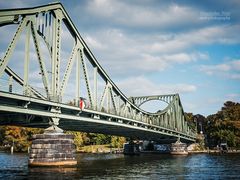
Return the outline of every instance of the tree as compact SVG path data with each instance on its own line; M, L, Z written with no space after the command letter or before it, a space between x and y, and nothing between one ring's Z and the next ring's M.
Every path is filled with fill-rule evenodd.
M190 128L195 130L196 128L196 123L194 122L194 118L193 113L186 113L184 114L187 122Z
M122 148L124 143L126 142L126 138L125 137L113 136L111 138L111 146L114 148Z
M223 120L230 121L240 121L240 105L239 103L235 103L230 101L228 101L224 103L224 107L222 107L222 110L218 113L221 114L223 116Z
M106 144L110 144L111 140L111 136L110 135L98 134L94 133L90 133L91 139L91 144L95 144L99 145Z
M240 104L234 102L228 101L226 102L225 102L223 107L216 114L210 115L207 117L206 122L206 131L208 142L210 145L215 146L221 143L222 142L227 142L228 146L235 147L239 146L240 142Z
M33 128L29 128L13 126L7 126L5 127L3 145L15 146L14 147L14 151L22 152L26 152L28 148L31 144L32 135L34 134L38 134L42 132L42 130L40 129Z
M80 132L76 131L66 131L66 134L72 134L74 137L74 143L76 146L76 150L79 151L81 147L85 145L89 145L90 143L90 139L87 135L87 133Z

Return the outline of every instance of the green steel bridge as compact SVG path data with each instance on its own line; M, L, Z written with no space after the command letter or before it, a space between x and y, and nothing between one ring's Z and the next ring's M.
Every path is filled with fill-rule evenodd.
M116 135L145 140L150 140L174 142L179 138L184 142L194 142L196 138L196 134L189 127L185 118L183 108L178 94L135 97L126 97L120 90L107 74L97 60L78 31L61 3L55 3L36 7L17 9L6 9L0 10L0 31L9 32L9 37L1 37L0 46L0 125L18 125L30 127L40 127L45 128L50 125L57 126L65 130L72 130ZM164 101L168 105L163 109L155 113L151 113L141 109L141 105L152 100Z

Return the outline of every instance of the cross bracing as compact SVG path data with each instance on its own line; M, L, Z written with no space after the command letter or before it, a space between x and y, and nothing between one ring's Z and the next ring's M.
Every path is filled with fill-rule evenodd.
M127 98L120 90L107 74L97 60L79 33L63 6L59 3L46 5L32 8L18 9L0 10L0 28L3 28L15 26L15 32L4 50L0 45L2 54L0 62L0 102L1 122L6 123L14 123L13 117L19 115L23 120L22 124L27 125L26 122L30 125L45 123L49 121L66 129L84 130L90 132L96 132L147 138L147 134L149 134L148 140L152 137L178 137L190 141L195 141L195 135L189 127L184 116L183 108L178 94L155 96L135 97ZM166 102L168 105L165 109L157 113L152 113L144 111L140 106L144 103L151 100L158 100ZM22 43L20 47L23 56L14 56L14 53L18 50L17 46ZM79 103L84 98L85 108L79 107ZM15 67L22 66L22 69ZM24 123L24 116L27 120Z

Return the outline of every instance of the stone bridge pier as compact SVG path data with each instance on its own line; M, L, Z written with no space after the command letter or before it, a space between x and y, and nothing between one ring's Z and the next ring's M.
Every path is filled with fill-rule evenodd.
M76 148L74 144L73 135L65 134L64 135L63 130L57 127L58 123L55 118L53 125L48 128L44 130L46 131L42 134L38 134L33 136L33 139L30 151L29 158L29 166L73 166L77 164L75 157Z

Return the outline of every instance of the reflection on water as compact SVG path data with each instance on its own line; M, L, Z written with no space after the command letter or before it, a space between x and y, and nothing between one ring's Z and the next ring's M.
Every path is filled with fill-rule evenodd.
M77 157L78 163L77 167L71 168L28 168L28 158L27 154L15 154L13 155L4 153L0 153L0 179L45 179L128 179L203 179L238 179L240 176L240 155L213 155L203 154L183 156L177 156L153 154L149 154L137 156L125 156L121 154L78 154Z
M42 173L40 174L49 173L68 173L75 172L77 171L77 167L50 167L52 168L46 167L32 167L30 168L29 169L29 173Z

